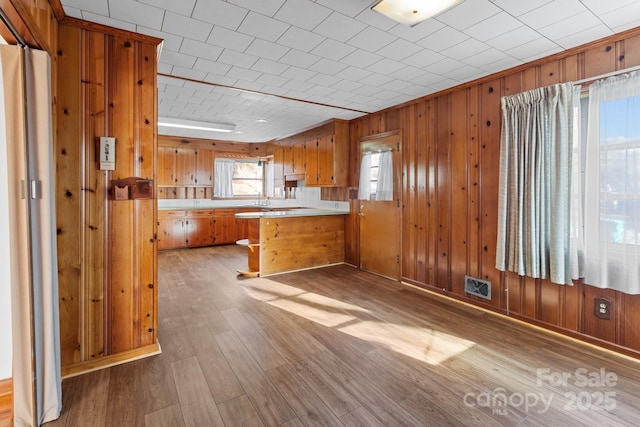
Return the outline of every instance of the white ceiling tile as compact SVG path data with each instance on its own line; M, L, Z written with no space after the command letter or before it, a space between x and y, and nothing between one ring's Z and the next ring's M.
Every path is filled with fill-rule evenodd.
M83 11L82 14L83 19L87 21L96 23L117 28L122 29L128 31L135 32L137 27L133 23L111 18L110 17L92 13L91 12Z
M409 57L404 59L403 62L414 67L423 68L427 67L432 64L440 61L446 57L439 53L433 51L429 49L424 49Z
M517 17L556 0L528 0L524 1L520 0L495 0L494 4L513 16ZM600 1L602 0L595 0Z
M514 30L523 25L520 21L512 16L504 12L500 12L466 29L464 32L474 38L483 42Z
M287 83L290 80L282 77L269 74L263 74L263 75L259 77L255 82L259 83L274 87L280 87Z
M570 34L566 37L557 39L557 44L567 49L581 45L589 42L596 38L603 38L612 35L613 31L607 26L601 23L586 30Z
M388 32L396 36L412 42L416 42L434 33L444 27L445 24L435 19L429 19L412 27L404 25L398 25L390 29Z
M602 15L602 21L611 28L623 28L628 29L633 27L629 24L637 23L640 17L640 1L635 1L625 6L620 8L619 8Z
M284 3L284 0L226 0L229 2L237 5L246 9L251 9L261 14L266 16L273 17L276 12L281 8Z
M352 81L359 81L364 78L371 74L371 71L366 70L361 68L350 66L334 74L337 78L344 79Z
M340 79L330 75L318 73L306 81L321 86L330 87L337 83Z
M404 68L406 66L402 63L385 58L382 59L382 60L366 68L369 70L376 73L392 75L396 72Z
M524 23L534 29L539 29L547 26L551 24L559 22L588 10L579 0L555 0L520 16L519 19Z
M589 11L585 11L583 12L566 18L561 21L542 28L538 29L539 33L548 38L553 40L562 39L570 36L570 35L584 31L602 24L602 22Z
M196 61L197 57L191 55L187 55L172 51L164 48L161 54L160 62L187 68L192 68Z
M311 51L311 53L326 58L338 61L356 50L354 47L345 44L328 38Z
M195 57L199 56L201 58L206 59L212 61L216 61L221 53L222 53L223 49L219 47L189 39L185 39L181 46L179 52L183 54L190 55Z
M158 73L165 74L170 74L172 73L173 65L171 64L163 63L159 63L158 66Z
M289 90L304 92L314 86L313 85L308 83L294 80L288 80L282 87Z
M203 80L205 82L221 85L228 86L233 86L237 80L233 78L216 74L209 73Z
M395 79L389 76L376 73L372 73L371 75L362 79L361 82L362 84L379 87L383 86L389 82Z
M429 71L433 73L441 75L445 75L451 71L456 70L465 66L465 64L459 61L450 58L446 58L437 63L433 64L429 67Z
M300 51L292 49L280 59L280 62L290 65L297 66L304 68L308 68L320 59L320 57Z
M468 39L452 47L446 51L447 56L451 58L464 61L467 57L474 56L489 49L491 47L477 40L473 39Z
M360 32L367 28L365 24L340 13L334 12L315 28L314 32L339 41L345 42L353 37Z
M383 57L373 53L364 50L358 49L353 52L342 59L341 62L349 65L362 67L366 68L375 63L381 60Z
M518 28L489 40L486 41L487 44L499 50L506 51L542 38L540 34L534 30L526 26L522 26Z
M274 16L274 18L287 23L307 30L311 30L332 13L330 9L308 0L287 0Z
M201 0L197 2L192 16L203 21L232 30L236 30L240 25L248 13L248 10L229 3L225 1L215 0L209 0L203 1Z
M308 68L311 70L321 73L329 75L334 75L338 72L346 68L347 66L336 61L333 61L325 58L321 58L320 60L316 62Z
M143 27L139 25L136 27L138 33L144 34L162 39L163 39L163 49L167 49L175 51L179 51L181 46L184 39L183 37L178 36L152 29Z
M484 73L484 70L470 66L463 66L465 67L460 67L450 71L446 73L447 77L458 81L462 83L467 82L473 80L476 76Z
M309 89L309 93L320 96L329 96L336 90L325 86L316 85Z
M162 26L162 31L200 41L206 41L213 27L211 24L198 20L194 19L178 14L167 11Z
M591 11L595 14L600 15L628 6L631 6L639 0L609 0L605 1L601 0L581 0L582 3Z
M483 66L482 68L489 73L493 73L509 69L513 67L521 65L524 62L520 60L509 56L502 59Z
M500 12L500 9L488 0L467 0L436 16L437 20L446 24L453 28L460 30L464 30Z
M424 70L416 67L411 66L407 66L395 72L393 75L396 79L400 79L399 83L403 86L409 82L414 80L414 79L419 77L424 74ZM386 87L395 84L396 81L392 81L384 85Z
M265 58L276 61L279 59L291 49L271 42L256 38L252 43L245 51L245 53Z
M397 38L389 34L376 28L368 27L363 30L347 41L351 45L361 49L376 53L381 49L389 44Z
M230 65L234 66L238 66L246 68L250 68L258 59L258 57L239 52L229 49L225 49L221 54L218 59L221 63Z
M469 38L470 37L452 27L443 27L442 29L418 41L418 44L433 51L440 52L446 51L449 48Z
M315 0L316 3L323 5L329 8L337 11L347 16L354 17L361 13L365 9L366 9L373 5L371 0L351 0L347 1L343 0Z
M228 72L231 67L230 65L208 60L201 58L199 58L194 65L192 69L203 71L210 73L217 74L223 76Z
M370 8L366 8L358 14L355 18L356 19L363 22L375 27L383 31L388 32L392 28L401 24L378 12L373 10Z
M178 66L174 66L172 71L172 75L177 76L184 78L202 81L206 77L207 73L203 72L204 71L195 70L191 68L187 68Z
M251 68L256 71L263 72L276 75L279 75L285 72L290 66L286 64L283 64L279 62L269 60L264 58L260 58Z
M108 2L101 0L64 0L64 9L66 13L67 6L94 14L105 16L109 16L109 11Z
M424 48L415 44L402 39L395 39L390 43L376 52L378 54L388 58L400 61L410 56L415 54Z
M227 72L227 76L233 78L243 81L247 81L252 82L256 81L263 73L255 71L240 67L231 67L229 71ZM242 85L243 88L246 88L246 85Z
M560 50L559 46L545 38L540 38L512 49L507 50L505 53L513 57L525 62L542 57L545 54L549 52L554 52Z
M207 40L207 43L225 48L229 48L243 53L253 41L255 37L229 30L229 29L218 26L214 26Z
M82 13L81 9L69 6L64 6L65 15L73 18L82 19Z
M240 32L274 42L280 38L290 26L290 25L267 17L258 13L250 12L245 18L238 29Z
M293 79L300 81L306 81L314 77L317 73L313 71L293 66L291 66L283 72L278 74L282 77Z
M309 52L323 41L325 37L313 33L293 26L292 26L276 41L280 44L305 52Z
M193 12L196 0L182 0L178 1L172 0L138 0L138 2L164 9L187 16L191 16Z
M635 20L622 23L622 24L614 26L612 29L615 33L618 33L633 29L633 28L640 27L640 18Z

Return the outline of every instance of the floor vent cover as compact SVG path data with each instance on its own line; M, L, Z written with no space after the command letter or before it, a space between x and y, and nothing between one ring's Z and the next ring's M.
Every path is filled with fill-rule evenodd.
M485 299L491 300L491 286L490 282L469 276L465 276L465 292Z

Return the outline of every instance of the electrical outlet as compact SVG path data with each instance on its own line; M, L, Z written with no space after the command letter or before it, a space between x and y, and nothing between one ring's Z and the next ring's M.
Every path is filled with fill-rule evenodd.
M607 299L603 298L594 298L594 315L602 319L609 320L611 319L611 301Z

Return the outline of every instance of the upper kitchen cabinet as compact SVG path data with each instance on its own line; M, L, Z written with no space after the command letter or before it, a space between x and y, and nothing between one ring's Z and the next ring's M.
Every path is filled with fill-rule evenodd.
M305 172L305 143L296 143L298 144L288 145L284 147L284 165L283 163L284 174L288 179L286 180L299 179L303 179Z
M348 182L349 149L348 132L348 126L347 122L339 121L335 120L333 124L333 133L318 136L305 142L306 167L305 174L305 181L307 186L337 187L342 187L347 186Z
M213 186L214 154L213 150L205 149L197 149L195 152L195 180L194 184L197 186Z
M180 187L209 186L213 186L213 170L214 154L213 150L205 149L181 148L166 146L160 146L158 149L158 178L160 186L176 186Z

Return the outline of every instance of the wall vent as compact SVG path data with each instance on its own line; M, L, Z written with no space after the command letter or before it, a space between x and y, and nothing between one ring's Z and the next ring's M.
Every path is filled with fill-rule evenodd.
M465 276L465 292L485 299L491 300L491 286L490 282L469 276Z

